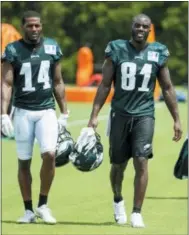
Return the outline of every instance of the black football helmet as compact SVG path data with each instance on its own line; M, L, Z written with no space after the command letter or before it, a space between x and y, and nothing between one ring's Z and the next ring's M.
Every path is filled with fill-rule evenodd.
M188 137L184 142L181 149L177 160L174 167L174 176L178 179L188 179Z
M59 167L64 165L68 163L69 161L69 155L72 151L74 146L74 141L71 136L70 132L63 126L59 124L58 129L59 127L58 139L56 148L55 161L56 167Z
M94 132L93 128L83 128L79 137L78 138L73 150L69 156L69 158L72 163L76 168L77 169L81 171L86 172L92 171L100 166L103 160L103 147L101 143L100 136L98 133Z

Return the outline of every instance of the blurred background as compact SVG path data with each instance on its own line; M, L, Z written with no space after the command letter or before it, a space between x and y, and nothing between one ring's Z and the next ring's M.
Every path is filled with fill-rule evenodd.
M2 2L2 23L11 24L21 35L21 18L24 11L29 10L34 10L40 12L42 20L44 36L56 39L60 45L64 54L64 59L62 59L64 79L67 84L76 84L79 64L79 50L84 46L90 49L87 58L92 65L89 69L90 76L101 73L101 68L104 58L104 49L109 41L117 39L130 39L131 24L133 16L140 13L144 13L151 17L155 30L155 39L168 46L171 55L169 61L169 65L173 81L175 85L186 85L188 76L187 70L188 60L188 2L162 2L164 1L152 2L99 2L44 2L33 1L29 2ZM97 82L100 77L93 77ZM86 85L95 85L91 83Z

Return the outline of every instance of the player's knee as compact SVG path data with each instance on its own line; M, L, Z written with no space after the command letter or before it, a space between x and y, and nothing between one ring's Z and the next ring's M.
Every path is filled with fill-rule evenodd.
M123 164L112 164L112 170L115 171L120 172L118 173L123 173L124 172L124 168L125 169Z
M20 160L17 162L19 162L18 167L19 165L19 170L22 171L29 171L30 170L31 160L22 160L18 159Z
M136 157L138 158L134 158L133 161L136 173L139 174L144 174L148 172L148 160L146 158L140 157Z
M55 152L49 151L42 154L42 159L49 162L55 162Z

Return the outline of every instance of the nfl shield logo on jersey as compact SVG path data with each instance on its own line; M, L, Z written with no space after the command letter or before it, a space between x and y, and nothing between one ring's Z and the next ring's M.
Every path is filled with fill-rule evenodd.
M159 53L155 51L149 51L148 54L148 60L151 61L158 62L159 58Z

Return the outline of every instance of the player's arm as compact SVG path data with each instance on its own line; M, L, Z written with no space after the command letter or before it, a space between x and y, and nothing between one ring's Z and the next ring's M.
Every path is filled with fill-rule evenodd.
M182 133L180 120L177 102L175 90L173 85L171 81L170 74L169 70L167 66L162 66L159 71L158 76L158 80L161 87L163 96L166 104L173 118L174 122L174 129L175 133L173 139L173 140L178 141L181 139Z
M11 64L7 62L3 62L1 65L2 73L2 84L1 82L2 88L2 92L1 111L1 130L4 135L10 138L12 138L14 135L14 129L12 123L8 114L8 109L10 102L12 93L13 81L14 75L13 68Z
M61 65L60 62L57 62L55 66L54 84L54 95L58 104L59 108L61 113L67 113L67 105L65 95L65 86L63 81L61 69Z
M63 80L61 68L61 66L60 62L57 62L55 66L54 83L54 95L58 104L59 108L61 113L59 118L58 120L61 125L65 126L67 125L67 121L69 114L68 115L67 104L65 94L65 86Z
M103 65L102 70L102 79L101 83L98 88L97 91L93 104L92 112L91 113L90 120L88 124L88 126L91 126L95 128L97 125L97 116L105 102L107 97L109 93L110 92L114 74L114 66L112 61L110 58L106 58Z
M2 101L1 114L6 114L8 113L8 109L10 102L12 93L13 81L14 76L13 67L11 64L5 61L6 62L1 63L2 75Z

